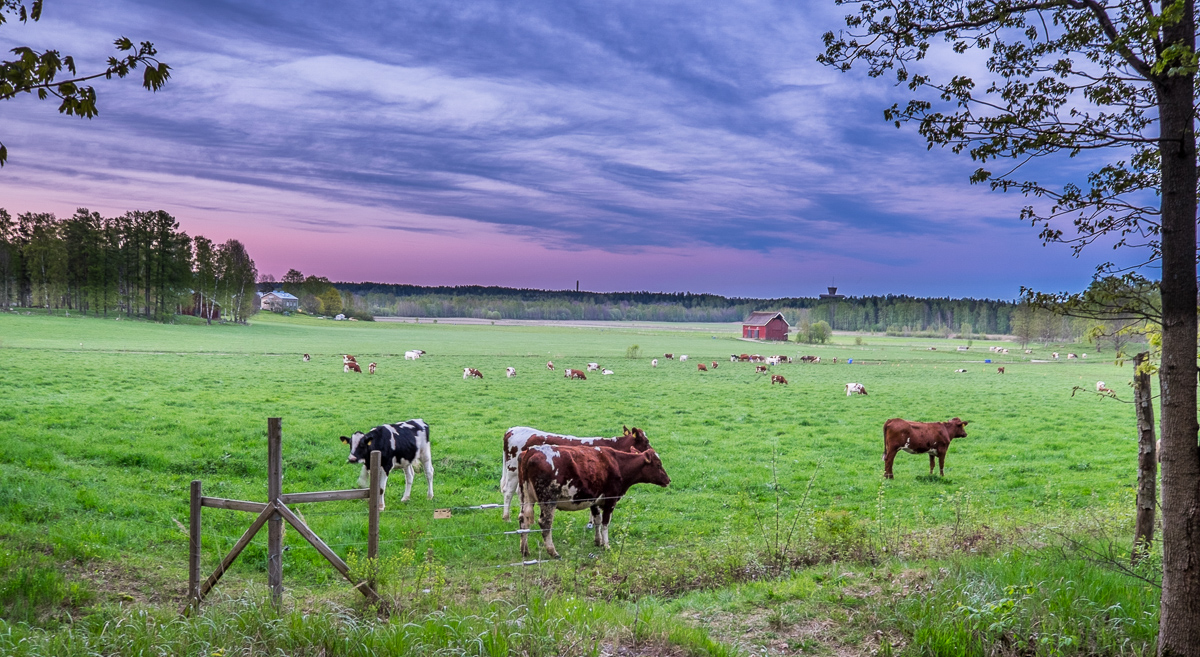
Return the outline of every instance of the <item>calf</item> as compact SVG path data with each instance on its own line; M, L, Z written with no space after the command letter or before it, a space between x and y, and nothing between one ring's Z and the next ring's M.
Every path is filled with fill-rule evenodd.
M369 456L371 451L381 451L382 477L380 483L380 510L384 509L384 495L388 476L395 467L403 468L405 476L405 490L401 502L409 501L414 475L413 464L419 461L423 467L428 487L428 498L433 499L433 471L430 443L430 428L422 419L412 419L403 422L378 426L365 433L356 431L349 437L341 436L340 440L350 446L350 453L346 462L362 464L362 471L358 480L358 487L366 489L369 485Z
M587 371L597 371L601 368L600 367L597 363L588 363L586 367Z
M303 353L303 361L305 362L309 362L311 358L309 354L305 353L304 355Z
M352 371L360 373L362 372L361 368L355 361L344 362L344 374Z
M771 380L771 384L773 385L777 383L785 385L788 383L785 377L781 375L772 375Z
M703 363L697 363L698 371L708 371L708 370L707 366Z
M609 545L609 526L615 505L634 484L651 483L665 488L671 481L654 449L641 452L623 452L607 447L582 447L539 445L528 448L519 458L518 473L521 495L520 529L528 529L532 523L535 503L541 510L539 524L545 549L552 557L559 558L552 539L552 528L555 511L559 509L568 511L590 509L594 518L599 515L599 522L595 522L595 545L605 548ZM521 555L529 556L528 533L521 533Z
M482 379L483 377L482 373L476 368L465 367L464 370L463 379L465 380L472 377Z
M645 433L641 429L624 427L622 435L610 438L602 437L587 437L581 438L569 435L546 433L531 427L511 427L503 436L503 457L500 489L503 495L502 519L506 521L510 520L510 509L512 497L518 490L518 464L521 454L529 447L537 445L554 445L591 447L602 445L621 451L644 451L651 448Z
M548 361L546 365L547 369L552 371L555 369L554 365L552 361Z
M856 394L866 395L868 394L863 384L859 383L847 383L845 386L845 390L847 397Z
M584 372L580 370L567 368L565 371L565 378L574 379L587 380Z
M516 372L515 368L511 367L507 367L506 370L506 375L509 379L516 376Z
M375 373L377 366L378 365L374 362L370 362L368 366L368 373L372 375Z
M898 418L889 419L884 425L884 439L885 449L883 457L885 464L885 478L893 478L893 462L898 451L902 450L912 454L928 453L930 460L930 477L933 473L935 454L938 460L939 471L944 477L944 460L952 439L968 436L964 427L969 423L956 417L949 421L933 423L913 422Z
M1000 374L1004 374L1005 372L1005 367L1002 366L997 368L997 373Z
M603 369L602 371L602 375L610 375L614 374L614 371L609 369Z

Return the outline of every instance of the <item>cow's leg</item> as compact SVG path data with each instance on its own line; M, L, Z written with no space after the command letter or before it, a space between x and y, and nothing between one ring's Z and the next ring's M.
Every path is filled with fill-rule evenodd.
M559 558L559 555L555 548L552 537L552 530L553 520L556 509L556 502L552 501L541 505L541 513L540 526L542 530L543 540L546 551L554 558Z
M885 468L884 477L890 479L894 479L893 470L893 463L898 450L889 448L885 448L884 460L885 464Z
M385 494L388 476L388 472L381 470L379 500L379 508L381 511L385 509Z
M434 470L431 455L427 446L423 455L423 461L424 471L427 481L427 499L432 500L434 497L433 482Z
M935 461L936 454L934 450L929 453L929 475L932 476L934 471Z
M518 501L520 505L520 510L518 516L519 529L527 531L532 523L534 508L535 493L532 484L528 484L523 487ZM528 538L528 534L523 532L520 535L521 552L524 557L529 557Z
M594 544L597 546L603 546L603 534L602 529L603 525L601 515L601 510L599 506L594 506L590 508L591 520L589 524L594 530L595 534L594 539Z
M364 463L359 477L357 483L357 487L364 489L369 487L369 470L368 465Z
M946 454L946 450L939 450L937 454L938 459L939 471L940 475L944 477L944 461Z
M606 505L603 509L601 527L602 547L607 548L609 547L609 526L612 514L615 507L615 503L611 505Z
M506 467L506 471L502 474L501 489L503 496L502 519L507 522L511 519L510 507L513 496L516 493L518 485L516 471L511 471Z
M415 471L411 462L404 465L405 485L404 494L400 502L407 502L409 499L411 494L411 490L415 475Z

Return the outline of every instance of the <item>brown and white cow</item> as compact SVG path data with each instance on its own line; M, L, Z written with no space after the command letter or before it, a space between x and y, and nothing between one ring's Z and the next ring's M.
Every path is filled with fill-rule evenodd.
M526 448L536 445L552 445L592 447L602 445L621 451L644 451L650 449L650 444L644 431L636 427L632 428L624 427L622 435L614 437L578 437L570 435L550 433L529 427L517 426L509 429L503 436L503 458L500 488L503 495L502 518L507 522L510 518L510 509L512 497L518 490L518 466L519 458Z
M1096 381L1096 391L1099 393L1112 393L1113 391L1106 386L1105 382L1101 381Z
M656 357L654 360L653 358L651 363L653 368L656 368L658 364L658 360Z
M747 362L751 361L751 357L749 354L743 353L738 356L738 360L741 362Z
M571 379L575 379L586 380L585 373L581 370L573 369L569 368L565 370L565 378Z
M785 377L781 375L772 375L771 380L771 384L773 385L777 383L785 385L788 383Z
M755 368L756 373L767 373L768 369L769 368L765 365L756 365Z
M368 366L368 373L372 375L375 373L377 366L378 365L374 362L370 362Z
M511 367L507 367L506 370L506 377L511 378L516 376L516 372L515 368Z
M605 446L585 447L538 445L527 448L519 460L518 473L521 495L520 529L528 529L532 523L535 504L541 508L539 523L545 548L552 557L559 558L552 539L553 520L556 510L572 511L590 509L594 520L595 545L605 548L609 545L609 527L614 507L634 484L649 483L664 487L670 485L670 479L654 449L638 452L622 452ZM521 533L521 555L529 556L528 533Z
M698 371L708 371L708 370L707 366L703 363L698 363L697 365Z
M586 367L587 371L598 371L600 368L599 364L593 362L591 363L587 363Z
M811 355L805 355L800 357L801 362L813 363L817 363L821 360L819 357Z
M847 383L845 386L845 391L847 396L851 396L855 394L868 395L864 385L860 383Z
M899 418L890 419L884 423L884 447L885 478L893 478L893 462L897 452L901 450L914 454L928 453L930 460L930 476L933 472L935 455L938 460L939 471L944 477L944 460L952 439L968 436L964 427L969 423L956 417L946 422L925 423L909 421Z
M362 372L361 368L355 361L344 362L344 373L353 372L361 373Z
M1068 360L1072 359L1076 359L1078 358L1076 354L1072 353L1067 353L1067 358Z
M674 354L672 353L665 353L664 356L665 359L674 359Z
M483 379L483 375L478 369L469 367L465 367L464 370L463 379L466 380L469 378L476 378Z
M343 362L346 363L352 362L356 362L355 356L347 354L343 354Z
M309 362L311 358L309 354L305 353L302 360L305 362Z
M548 361L546 365L547 369L552 371L555 369L554 365L552 361Z
M717 361L712 361L711 364L711 368L714 369L718 368L719 365Z

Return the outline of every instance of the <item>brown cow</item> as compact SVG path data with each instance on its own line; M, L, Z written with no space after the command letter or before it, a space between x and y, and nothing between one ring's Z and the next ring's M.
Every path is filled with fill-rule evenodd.
M518 471L521 500L520 529L528 529L532 523L535 503L541 507L540 527L546 551L555 558L559 557L551 535L555 511L559 509L568 511L590 509L594 517L600 515L599 521L594 523L596 545L605 548L609 545L608 530L612 514L617 503L632 486L639 483L650 483L666 487L671 481L654 449L641 452L621 452L608 447L583 447L538 445L527 448L519 458ZM529 556L528 533L521 533L521 551L524 556Z
M1005 372L1005 367L998 367L997 369L997 373L1000 374L1004 374Z
M377 366L378 365L374 362L370 362L368 366L368 373L372 375L375 373Z
M785 385L788 383L785 377L781 375L772 375L771 380L772 385L779 383Z
M355 372L360 373L362 372L361 368L355 361L344 362L344 372L347 373L352 371Z
M749 354L743 353L738 356L738 360L742 362L748 362L751 360L751 356Z
M355 356L347 354L343 354L343 359L344 363L355 362L356 362Z
M937 457L940 475L944 476L944 460L952 439L968 436L964 427L969 423L956 417L946 422L928 423L908 421L900 418L889 419L884 425L884 435L885 451L883 457L885 464L885 478L893 478L893 461L898 451L902 450L914 454L928 453L930 460L930 476L932 476L935 456Z
M718 362L714 361L711 364L711 368L714 369L718 368Z
M502 519L507 522L510 518L510 509L512 497L518 491L518 479L517 475L519 458L526 448L534 445L591 446L603 445L624 452L649 450L651 446L644 431L636 427L631 429L623 426L623 435L615 437L578 437L569 435L548 433L529 427L511 427L503 436L503 463L500 489L503 495Z
M483 375L479 370L475 368L465 367L464 370L463 379L465 380L469 378L476 378L483 379Z
M674 359L674 354L672 353L667 353L663 355L665 359Z
M756 373L765 373L768 371L768 367L765 365L756 365Z
M565 371L565 378L571 379L575 379L586 380L586 376L582 370L568 368Z
M708 369L704 363L697 363L698 371L708 371Z

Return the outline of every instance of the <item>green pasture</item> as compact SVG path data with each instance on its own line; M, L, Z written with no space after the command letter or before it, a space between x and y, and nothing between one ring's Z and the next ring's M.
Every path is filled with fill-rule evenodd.
M839 335L831 345L755 344L730 335L658 330L337 322L259 314L249 326L150 323L74 317L0 314L0 535L10 545L54 555L52 561L162 566L163 595L183 595L189 481L200 478L208 495L262 501L266 491L266 417L283 417L284 492L351 488L359 474L337 437L386 422L422 417L432 426L436 500L425 500L425 480L418 470L410 503L399 502L404 477L397 471L389 483L380 556L437 565L438 578L467 587L503 586L522 569L494 568L520 560L514 523L502 523L499 511L456 508L498 502L501 438L508 426L526 425L579 435L618 435L623 425L643 427L673 477L671 487L636 486L615 512L610 553L598 555L583 513L559 513L555 536L564 561L539 567L544 576L568 583L582 573L626 572L625 585L666 592L702 584L707 573L739 567L794 517L811 478L801 528L830 538L892 540L891 550L920 552L923 537L1020 529L1128 500L1136 478L1133 406L1090 393L1099 379L1128 399L1132 368L1115 366L1110 355L1089 353L1088 360L1034 363L1054 350L1090 351L1085 347L1037 347L1031 357L1010 343L1011 355L996 356L979 340L964 354L953 349L964 342L864 336L865 346ZM953 442L944 479L927 477L927 457L899 454L895 481L882 481L882 424L891 417L936 421L958 416L969 421L969 437ZM311 526L342 556L365 549L366 515L362 502L300 505ZM292 531L286 536L285 585L294 588L342 587L335 572ZM205 510L204 569L209 572L252 519L247 513ZM730 353L819 354L823 363L775 366L790 384L773 386L748 363L729 363ZM265 571L265 531L232 570L230 580L261 580ZM564 380L563 367L583 368L591 360L616 371L611 377L589 372L587 381ZM380 365L375 376L342 373L341 353ZM865 383L869 396L844 396L846 382ZM433 509L456 507L449 520L432 520ZM466 366L482 370L485 380L462 380ZM428 352L419 362L402 359L409 348ZM689 354L689 363L664 360L663 353ZM698 373L696 363L714 361L717 370ZM518 377L505 379L506 366L516 367ZM643 357L625 358L634 343Z

